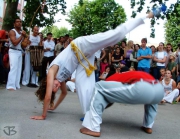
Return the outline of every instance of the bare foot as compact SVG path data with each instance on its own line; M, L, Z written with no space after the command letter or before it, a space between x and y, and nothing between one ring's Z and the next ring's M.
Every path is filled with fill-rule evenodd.
M12 91L15 91L15 89L11 88L6 90Z
M84 134L96 137L100 137L100 132L95 132L88 129L84 127L85 128L81 128L80 131L83 135Z
M163 100L159 103L161 104L165 104L166 102L167 101Z

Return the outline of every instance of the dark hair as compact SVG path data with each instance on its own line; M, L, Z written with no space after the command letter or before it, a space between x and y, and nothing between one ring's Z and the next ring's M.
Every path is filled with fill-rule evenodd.
M46 36L51 35L53 34L50 32L46 34L48 35Z
M13 22L14 24L16 21L17 20L22 20L18 17L16 17Z
M135 47L137 45L140 49L140 45L139 44L135 44Z
M106 71L107 68L111 68L110 67L108 64L105 68Z
M153 45L151 45L150 48L155 47L153 48L157 48Z
M180 43L179 42L178 47L180 47Z
M147 38L143 38L142 37L141 42L144 41L147 43Z
M65 37L69 37L69 34L66 34Z
M47 80L46 76L44 79L42 79L41 83L38 89L35 93L35 94L38 98L39 101L44 101L46 93ZM52 92L50 103L51 106L55 105L54 104L55 97L55 93Z
M116 47L115 50L120 49L120 47Z
M123 42L124 43L125 43L126 46L126 41L124 40L122 41L121 42L121 46Z
M162 42L158 43L161 44L164 46L164 43Z
M166 45L168 45L172 46L171 43L167 43Z

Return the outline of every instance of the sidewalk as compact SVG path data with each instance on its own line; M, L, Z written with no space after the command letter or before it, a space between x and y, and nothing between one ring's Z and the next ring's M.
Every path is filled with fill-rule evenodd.
M30 88L22 86L21 90L13 91L8 91L4 89L4 86L0 85L0 139L65 139L94 139L94 137L89 136L81 134L79 131L82 122L79 119L83 116L80 107L79 101L76 93L68 92L67 96L61 105L53 112L48 112L46 120L41 121L35 120L31 120L30 117L36 115L42 115L42 104L37 101L37 98L34 94L37 88ZM115 104L103 113L103 123L101 126L101 136L99 139L180 139L180 103L176 104L171 104L159 105L158 112L154 126L152 134L147 134L140 130L143 121L143 105L137 105ZM56 97L58 99L59 92Z

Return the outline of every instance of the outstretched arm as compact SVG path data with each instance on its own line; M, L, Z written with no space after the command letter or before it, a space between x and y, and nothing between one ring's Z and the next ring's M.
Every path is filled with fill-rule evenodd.
M47 111L49 107L51 99L53 87L54 78L57 72L59 67L57 65L53 65L49 70L47 76L47 81L46 92L44 101L43 106L43 112L41 116L35 116L31 117L31 119L38 120L45 120L47 113Z
M64 99L65 98L67 94L67 90L65 82L62 82L61 85L61 93L56 103L53 107L49 108L49 110L55 110Z

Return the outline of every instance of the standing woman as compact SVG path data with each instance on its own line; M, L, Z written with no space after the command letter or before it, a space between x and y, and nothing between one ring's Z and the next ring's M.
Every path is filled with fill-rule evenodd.
M60 53L62 48L63 48L64 38L62 35L59 39L59 43L56 44L55 49L55 56L56 56Z
M164 43L160 42L158 47L158 51L156 52L154 57L154 61L158 63L156 63L156 68L154 69L154 73L153 73L155 78L158 79L160 78L160 70L163 68L165 68L165 64L167 56L166 50L165 52L163 48L164 48Z
M134 50L130 55L131 67L133 67L135 68L136 71L137 69L138 62L137 57L137 53L140 47L140 45L138 44L136 44Z
M154 60L155 55L156 51L156 49L154 45L153 45L149 48L151 48L152 54L152 58L150 64L150 74L154 77L155 77L154 74L154 70L156 67L156 62Z
M132 45L134 45L132 40L129 40L127 46L126 48L125 46L124 53L124 59L126 63L126 65L129 69L131 65L130 57L130 54L135 50L131 49L135 46Z

